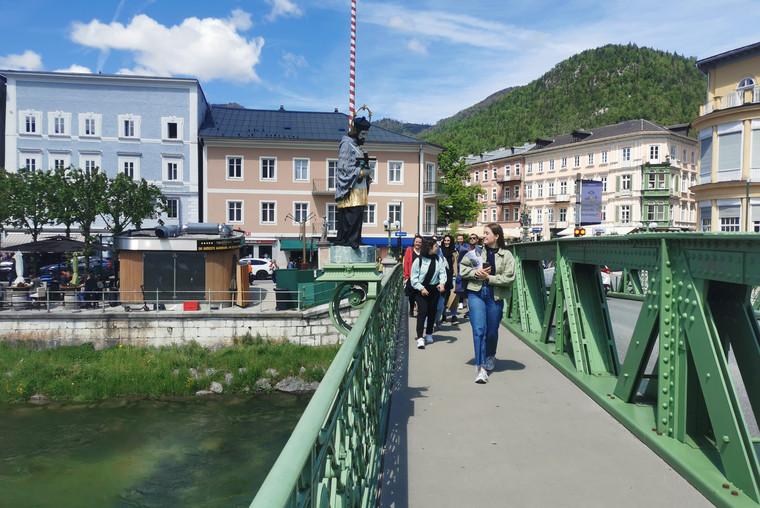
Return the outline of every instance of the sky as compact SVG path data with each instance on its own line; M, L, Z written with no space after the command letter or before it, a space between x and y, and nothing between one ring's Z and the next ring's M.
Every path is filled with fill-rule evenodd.
M609 43L632 43L701 58L760 41L760 0L670 0L514 0L358 0L356 103L368 105L376 118L389 117L409 122L430 123L449 116L506 87L527 84L573 54ZM194 77L199 79L209 103L236 102L248 108L320 111L347 110L350 0L100 0L96 1L0 0L0 68L35 70Z

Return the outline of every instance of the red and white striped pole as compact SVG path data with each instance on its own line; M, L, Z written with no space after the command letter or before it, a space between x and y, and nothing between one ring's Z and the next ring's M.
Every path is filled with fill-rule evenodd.
M356 111L355 106L355 89L356 67L356 38L357 16L357 0L351 0L351 19L350 42L350 69L349 92L349 128L352 126Z

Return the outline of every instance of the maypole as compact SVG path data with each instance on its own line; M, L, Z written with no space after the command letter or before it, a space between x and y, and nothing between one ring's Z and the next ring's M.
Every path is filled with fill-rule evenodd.
M349 128L351 128L356 113L355 104L355 88L356 66L356 38L357 16L357 0L351 0L351 15L350 38L350 68L349 91Z

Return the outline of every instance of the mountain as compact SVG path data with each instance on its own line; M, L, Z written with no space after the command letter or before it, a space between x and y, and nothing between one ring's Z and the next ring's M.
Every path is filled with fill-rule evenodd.
M405 123L400 121L388 118L384 118L372 123L375 125L400 134L416 137L423 131L428 129L433 126L426 124Z
M691 122L698 114L699 105L704 101L707 80L695 66L696 59L631 44L626 45L608 45L579 53L558 64L544 75L524 86L503 90L420 133L418 137L437 144L455 144L467 153L475 153L503 146L512 146L541 137L550 137L580 128L589 129L630 119L643 118L665 125Z

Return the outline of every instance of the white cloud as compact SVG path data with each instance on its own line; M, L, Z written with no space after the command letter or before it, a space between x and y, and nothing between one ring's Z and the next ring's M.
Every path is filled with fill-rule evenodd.
M271 12L265 17L269 21L273 21L279 17L286 16L298 17L303 14L302 10L291 0L266 0L271 6Z
M296 75L299 69L309 66L304 56L288 52L285 52L282 57L281 64L283 66L285 75L287 77L292 77Z
M428 50L426 45L417 39L412 39L407 43L407 47L411 52L422 55L428 55Z
M73 73L86 74L91 74L92 70L88 67L76 64L72 64L68 68L57 69L53 72Z
M236 9L228 19L187 17L178 25L166 26L143 14L136 16L126 25L118 22L103 23L96 19L86 23L74 23L71 35L73 41L82 45L103 50L120 50L134 53L135 66L130 69L121 69L119 73L149 75L191 75L204 80L223 79L241 82L259 81L255 68L259 61L264 41L262 37L246 38L237 31L249 29L252 25L249 14Z
M0 56L0 68L18 70L41 70L43 66L41 56L37 53L31 50L27 50L20 54L11 54L4 56Z

